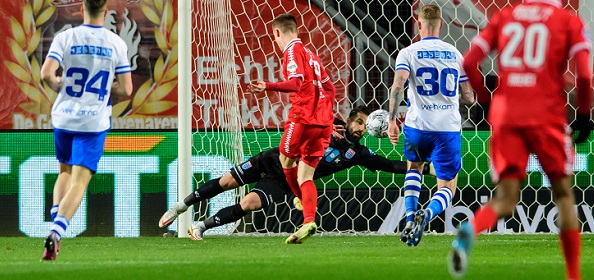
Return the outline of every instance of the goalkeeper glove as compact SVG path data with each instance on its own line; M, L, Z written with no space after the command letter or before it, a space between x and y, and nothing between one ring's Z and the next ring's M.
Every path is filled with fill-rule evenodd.
M579 144L585 142L589 137L590 133L594 127L594 124L590 119L589 115L584 115L578 114L575 119L573 123L570 125L573 130L578 132L577 137L574 138L574 142L575 144Z

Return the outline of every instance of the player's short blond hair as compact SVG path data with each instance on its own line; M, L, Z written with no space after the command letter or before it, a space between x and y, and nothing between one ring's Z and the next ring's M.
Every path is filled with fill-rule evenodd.
M272 27L275 28L279 28L282 33L289 33L287 32L297 33L297 22L295 16L289 13L285 13L278 16L272 21Z
M421 6L418 16L419 20L420 21L426 21L426 23L430 26L434 27L438 27L441 21L441 12L439 7L435 5L429 4Z

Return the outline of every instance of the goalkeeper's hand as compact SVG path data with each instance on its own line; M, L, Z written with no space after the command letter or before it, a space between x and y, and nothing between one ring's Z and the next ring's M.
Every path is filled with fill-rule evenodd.
M578 114L575 119L571 126L574 132L577 132L577 136L573 139L575 144L579 144L585 142L589 137L590 133L594 127L594 124L590 119L589 115L584 115Z

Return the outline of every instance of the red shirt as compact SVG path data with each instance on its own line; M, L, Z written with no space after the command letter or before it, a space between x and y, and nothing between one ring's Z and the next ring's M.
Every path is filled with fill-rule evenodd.
M290 100L292 104L288 116L288 121L292 121L304 124L309 124L331 126L334 120L333 107L335 100L334 91L325 91L322 86L323 83L329 82L330 79L322 65L318 56L305 47L300 39L294 39L288 43L283 52L283 75L286 80L297 78L301 79L302 83L299 91L290 93Z
M567 60L579 51L590 48L590 44L586 36L587 32L581 19L571 12L561 9L560 3L554 0L533 0L523 4L506 8L494 15L487 27L473 41L473 47L479 47L486 55L493 50L498 50L498 64L499 84L493 96L489 117L491 125L529 126L547 124L566 124L566 112L567 94L564 89L563 73L567 70Z

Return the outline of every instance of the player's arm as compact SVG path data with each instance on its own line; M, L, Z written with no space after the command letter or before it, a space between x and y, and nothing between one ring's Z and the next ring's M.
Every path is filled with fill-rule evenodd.
M404 98L404 89L405 83L409 76L409 72L406 70L401 70L397 69L395 72L395 77L392 85L390 89L389 108L389 118L388 135L392 144L397 144L400 132L398 121L398 116L397 111L398 107Z
M486 87L483 74L480 71L480 64L483 60L492 50L496 48L497 32L501 16L501 12L495 13L485 28L479 34L479 35L472 40L471 45L463 57L462 67L466 75L472 89L479 98L479 100L488 100L492 97L489 91Z
M474 94L470 86L469 82L463 82L459 84L460 88L460 99L462 104L467 104L469 105L474 103L475 99Z
M578 100L578 104L577 113L581 115L590 115L591 107L591 90L590 86L591 84L592 70L590 67L590 52L587 50L582 50L575 54L574 58L576 63L576 88Z
M56 72L59 67L59 61L49 56L44 62L42 66L40 74L42 79L50 88L56 92L59 92L62 85L62 81L61 77L56 76Z
M129 96L132 94L133 88L131 73L130 72L122 74L116 75L116 79L113 83L112 85L111 92L112 94Z
M573 140L577 144L585 142L589 137L594 125L591 120L590 113L592 109L591 104L591 82L592 70L590 67L590 54L589 50L585 49L577 52L574 56L576 64L576 76L577 106L576 118L572 125L572 129L579 131L577 137Z
M275 83L262 81L260 80L248 85L248 92L254 93L258 93L262 92L266 90L284 92L296 92L300 89L303 82L302 79L298 77L294 77L285 81Z
M485 58L487 54L482 48L477 46L473 44L464 56L464 60L462 65L466 74L468 78L468 83L461 83L460 86L461 90L464 91L462 84L468 84L468 92L472 93L472 89L477 92L477 95L489 95L487 88L485 87L484 78L482 74L479 69L479 65L481 61ZM464 93L462 93L462 99L464 99Z
M569 34L568 38L570 47L568 57L573 57L575 61L576 71L577 113L575 120L571 125L573 129L578 131L578 136L573 140L577 144L584 142L588 139L591 131L594 127L590 116L592 108L591 85L592 70L590 62L590 55L592 46L588 35L588 31L584 26L584 22L577 16L567 23L569 26Z
M132 72L127 54L128 50L127 46L122 40L118 49L119 50L118 55L119 60L117 62L115 70L115 80L112 84L111 89L111 93L116 95L125 96L131 96L133 88L131 72Z
M379 155L374 154L362 160L360 165L372 171L377 171L377 170L391 173L396 174L406 174L407 170L407 164L405 161L395 160L391 160ZM429 164L425 164L423 171L423 174L429 174L430 171Z

